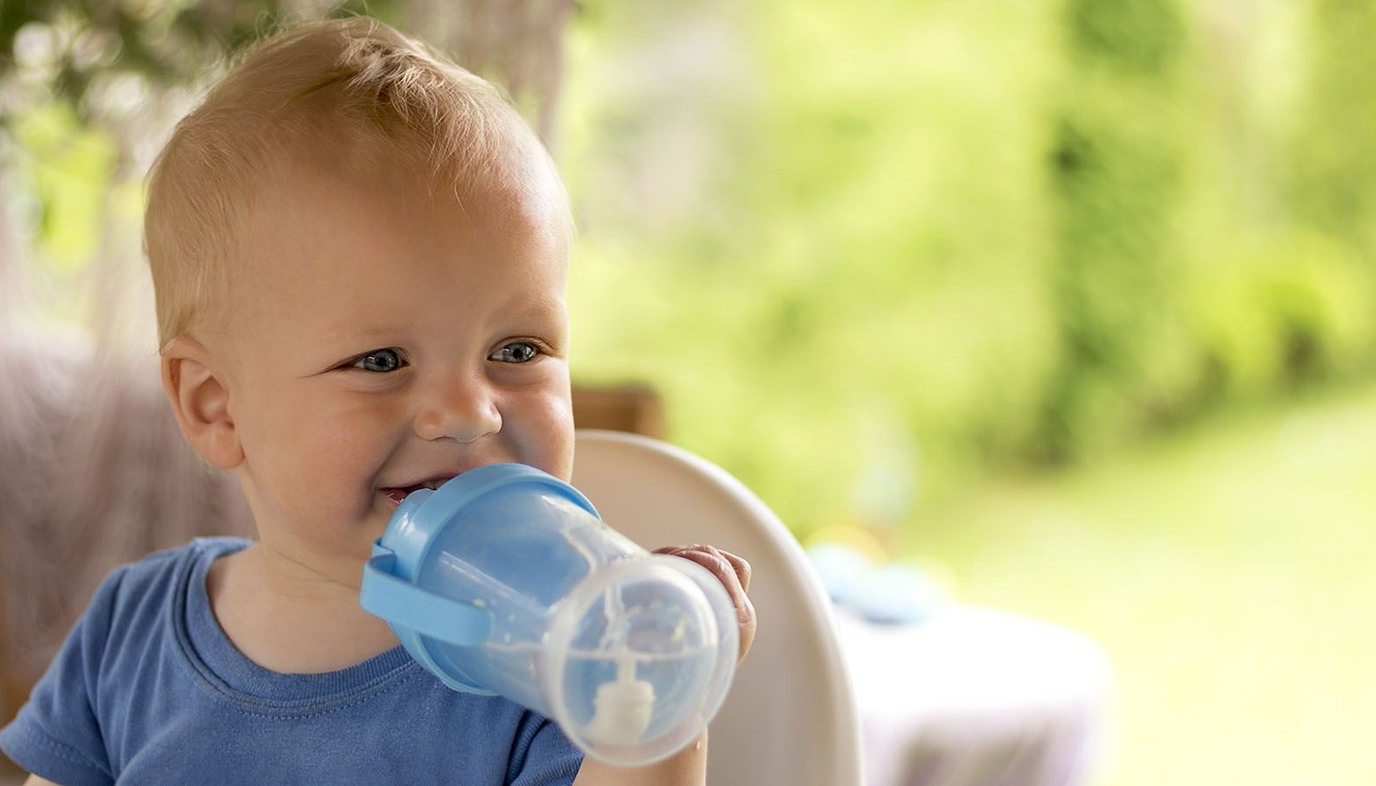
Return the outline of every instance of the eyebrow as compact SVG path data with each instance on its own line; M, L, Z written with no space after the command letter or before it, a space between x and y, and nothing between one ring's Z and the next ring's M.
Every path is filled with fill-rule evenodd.
M412 322L408 321L385 324L361 324L357 321L341 321L323 329L317 339L327 343L335 342L364 344L372 342L387 343L389 339L405 333ZM504 305L501 312L504 318L520 321L552 320L559 322L561 329L567 322L567 308L559 299L546 297L528 298L517 296Z
M396 335L403 329L397 326L375 326L361 327L356 323L349 323L330 327L322 331L318 339L325 343L369 343L373 341L387 343L385 339Z

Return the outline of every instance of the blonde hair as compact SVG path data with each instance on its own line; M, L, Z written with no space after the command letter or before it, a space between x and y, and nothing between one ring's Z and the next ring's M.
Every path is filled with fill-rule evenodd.
M236 227L244 221L259 189L291 161L316 154L327 140L340 147L329 166L363 176L399 162L426 176L429 189L452 188L534 161L563 190L550 158L523 119L491 84L439 56L420 43L373 19L357 17L305 24L282 32L254 46L178 125L150 171L144 243L154 282L160 344L187 331L198 314L211 305L211 295L225 284L237 238Z

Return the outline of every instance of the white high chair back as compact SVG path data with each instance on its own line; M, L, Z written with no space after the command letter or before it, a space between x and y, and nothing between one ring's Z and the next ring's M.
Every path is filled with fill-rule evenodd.
M629 433L585 430L578 432L572 484L589 497L608 524L646 548L693 543L709 543L745 557L752 565L751 597L760 622L752 651L737 671L729 696L711 725L708 782L714 786L857 786L862 782L859 724L850 682L840 653L829 599L796 540L766 505L733 476L700 457L657 440Z

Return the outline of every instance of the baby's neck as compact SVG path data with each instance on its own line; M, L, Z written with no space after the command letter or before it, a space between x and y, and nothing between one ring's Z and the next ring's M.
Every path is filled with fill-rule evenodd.
M246 549L215 561L211 566L206 584L211 606L222 629L238 649L256 664L278 673L320 673L338 670L358 663L398 645L386 623L360 608L356 589L344 584L318 580L308 581L277 569L273 556L258 542Z

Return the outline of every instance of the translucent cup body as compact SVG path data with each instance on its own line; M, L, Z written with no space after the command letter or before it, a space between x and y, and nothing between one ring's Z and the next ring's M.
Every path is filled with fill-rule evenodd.
M395 514L377 552L395 563L386 583L376 575L376 557L364 582L364 606L387 619L412 654L454 689L499 694L556 720L574 743L593 756L615 764L645 764L669 756L696 738L719 708L734 672L738 641L734 608L722 585L710 572L685 559L651 554L605 525L584 497L559 480L524 465L490 465L461 475L434 492L415 491ZM387 598L369 582L379 586L410 585Z

